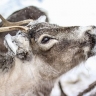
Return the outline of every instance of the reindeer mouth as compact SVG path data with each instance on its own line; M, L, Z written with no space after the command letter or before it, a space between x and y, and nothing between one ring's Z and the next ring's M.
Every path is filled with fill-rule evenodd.
M31 58L31 52L32 54L30 44L29 45L29 40L25 33L23 33L19 31L15 36L11 36L10 34L7 34L5 37L4 43L7 48L8 48L8 52L12 54L12 52L15 56L16 57L23 60L29 60L30 56Z

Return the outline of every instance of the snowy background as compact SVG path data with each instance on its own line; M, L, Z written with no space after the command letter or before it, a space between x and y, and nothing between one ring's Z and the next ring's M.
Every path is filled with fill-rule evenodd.
M25 6L34 5L38 7L47 12L48 15L50 19L51 24L52 23L54 23L65 26L74 25L96 25L96 0L4 0L0 1L0 14L1 14L5 17L9 16L10 14L18 9L24 8Z
M38 7L46 12L48 15L50 23L55 23L62 26L68 26L81 25L81 26L88 25L96 25L96 0L4 0L0 1L0 14L1 14L6 18L13 12L19 9L23 8L27 6L33 5ZM83 64L83 68L82 66L80 67L81 69L78 68L74 71L70 71L71 75L66 75L65 73L65 76L61 77L61 81L63 86L63 89L68 96L76 96L76 95L78 92L77 88L79 87L80 90L84 90L81 88L85 88L88 87L88 83L89 84L96 80L96 75L93 73L96 73L96 56L93 57L89 59L88 60L86 64ZM72 80L74 82L77 78L76 76L79 74L81 74L84 73L83 75L79 75L81 79L84 82L79 82L76 86L70 85L67 84L69 83L65 83L69 80ZM59 91L56 90L59 88L56 88L55 93L57 94L52 96L59 96ZM65 86L69 86L67 87L65 89ZM54 89L53 92L52 94L54 93ZM68 77L67 78L67 79L64 78ZM70 91L70 92L68 91L69 89ZM81 87L79 86L82 85ZM70 89L71 87L71 91ZM89 96L88 94L87 96ZM86 82L87 81L89 82Z

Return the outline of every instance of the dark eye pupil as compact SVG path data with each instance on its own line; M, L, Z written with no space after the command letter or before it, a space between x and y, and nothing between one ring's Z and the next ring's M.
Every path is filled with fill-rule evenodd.
M41 42L42 44L43 42L43 44L48 42L51 38L49 37L44 37Z

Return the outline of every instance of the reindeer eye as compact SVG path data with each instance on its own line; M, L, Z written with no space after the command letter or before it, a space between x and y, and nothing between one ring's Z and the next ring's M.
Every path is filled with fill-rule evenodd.
M45 44L46 43L51 39L53 38L47 36L43 37L43 39L41 41L41 43Z

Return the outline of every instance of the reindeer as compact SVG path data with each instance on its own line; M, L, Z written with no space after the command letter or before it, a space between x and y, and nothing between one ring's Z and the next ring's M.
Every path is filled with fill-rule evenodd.
M5 44L8 49L8 53L6 54L1 54L0 57L1 67L0 88L0 95L3 96L50 96L51 91L57 78L68 71L81 63L86 61L89 57L95 55L96 53L95 49L96 47L96 27L94 26L90 26L84 27L80 26L68 27L62 27L54 24L50 24L47 22L45 22L45 18L40 18L36 21L34 21L30 23L26 26L14 26L4 27L0 28L0 32L10 30L18 29L22 30L20 31L14 36L9 35L5 36Z

